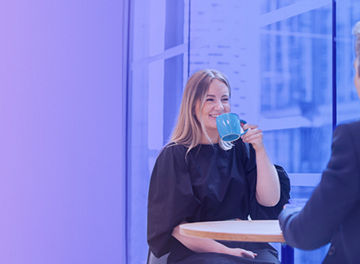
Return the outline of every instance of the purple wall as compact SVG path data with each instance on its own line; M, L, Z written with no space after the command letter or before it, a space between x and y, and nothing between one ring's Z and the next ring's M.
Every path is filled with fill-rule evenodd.
M122 39L123 1L84 1L76 0L62 1L42 0L22 1L2 1L0 8L0 204L0 263L14 264L27 263L87 263L124 263L124 206L125 202L124 165L124 144L122 72Z

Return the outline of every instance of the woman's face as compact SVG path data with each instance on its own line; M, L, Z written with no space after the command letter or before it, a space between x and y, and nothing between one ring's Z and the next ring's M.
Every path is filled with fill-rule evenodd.
M358 69L359 71L358 66L358 58L356 58L354 62L355 74L354 79L354 83L357 90L358 95L360 98L360 79Z
M203 120L202 121L207 133L211 137L217 136L216 117L221 114L230 112L229 91L228 87L222 82L216 79L214 79L211 83L209 87L208 91L205 96L205 101L201 110L200 107L202 102L197 102L196 112L199 120ZM199 117L201 114L201 119Z

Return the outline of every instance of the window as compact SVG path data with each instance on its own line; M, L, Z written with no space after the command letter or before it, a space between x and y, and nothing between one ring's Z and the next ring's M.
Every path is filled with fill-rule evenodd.
M130 103L128 111L129 118L128 131L129 153L128 196L128 263L145 263L148 247L146 241L147 194L150 175L156 158L163 145L167 143L176 120L184 86L189 74L204 68L215 68L225 73L229 78L232 89L232 110L249 122L257 124L264 130L265 145L273 162L282 165L290 174L292 185L292 198L307 199L318 182L329 158L333 123L353 119L360 116L359 102L353 83L353 42L351 36L351 29L355 21L360 18L360 6L355 4L355 0L345 0L334 9L334 0L278 0L246 1L233 0L189 1L154 0L146 1L135 0L131 3ZM319 263L324 256L326 247L312 252L295 251L296 263ZM336 33L336 59L334 56L333 33Z
M167 143L176 120L177 112L180 105L184 82L187 78L187 67L188 11L189 1L151 0L149 1L132 1L131 8L130 44L131 48L130 55L130 85L129 89L130 99L128 113L129 117L128 132L129 151L128 178L128 210L127 215L128 229L128 263L145 263L148 248L146 238L147 200L148 186L151 172L157 156L163 145Z

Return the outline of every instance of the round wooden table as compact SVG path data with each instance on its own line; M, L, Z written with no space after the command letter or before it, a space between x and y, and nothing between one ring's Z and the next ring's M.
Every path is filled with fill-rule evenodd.
M277 242L284 243L285 241L280 228L278 220L229 220L225 221L214 221L206 222L186 223L180 225L180 234L188 236L191 236L203 238L208 238L218 240L234 241L253 242ZM294 249L282 243L281 250L281 264L294 264Z
M191 236L221 240L235 241L254 242L285 242L279 224L278 220L251 220L247 221L243 220L230 220L224 221L201 222L181 224L180 227L180 234Z

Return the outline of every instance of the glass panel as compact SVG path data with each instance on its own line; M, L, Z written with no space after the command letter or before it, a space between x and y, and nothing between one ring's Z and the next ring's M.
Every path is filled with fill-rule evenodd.
M261 2L261 11L260 9L261 14L270 12L271 11L284 7L291 5L299 1L297 0L279 0L275 1L263 0Z
M205 68L215 68L225 73L229 78L232 89L232 110L249 122L259 124L264 131L265 144L272 160L285 167L288 172L295 173L299 177L303 174L309 175L321 172L329 159L332 129L332 28L332 9L331 1L262 1L260 5L258 1L218 1L205 2L191 1L190 50L190 72ZM296 251L297 263L308 263L314 259L323 259L326 247L305 255L300 251ZM305 190L295 188L292 194L294 198L308 199L314 187L309 185Z
M147 197L150 174L159 151L168 140L174 124L181 99L185 69L184 61L187 61L187 55L183 55L187 50L187 46L183 42L186 35L183 29L187 28L185 10L186 1L152 0L148 1L136 0L131 2L130 55L131 60L128 115L128 138L129 144L128 157L128 204L127 221L128 243L128 264L146 263L148 248L146 237L147 221Z
M165 48L168 49L183 43L184 41L184 1L180 1L166 0L166 19L165 44Z
M328 160L330 148L332 119L331 50L332 45L331 40L331 5L302 13L294 12L294 16L263 27L261 31L261 58L264 62L261 67L260 74L262 82L261 91L261 113L264 125L271 122L270 126L282 128L282 131L273 131L265 132L265 143L273 145L268 151L276 161L285 161L285 155L290 155L291 162L285 163L289 172L304 173L321 172ZM282 140L275 140L276 144L271 143L277 133ZM323 54L323 56L316 56L316 54Z
M332 10L330 0L328 5L318 7L319 1L315 1L302 9L295 3L287 8L293 11L286 12L286 19L282 19L285 13L280 9L269 6L270 13L265 12L264 16L270 16L267 20L277 22L264 25L261 29L261 50L260 54L261 66L260 74L261 82L261 108L262 126L264 130L264 141L273 160L284 166L291 173L300 173L297 177L301 177L301 173L319 173L324 169L329 159L332 130L332 44L331 40L332 32ZM295 263L320 263L327 251L327 246L313 251L295 250ZM291 198L304 203L310 196L314 188L313 186L304 187L292 185Z
M163 136L164 134L163 143L164 145L168 143L173 129L175 125L182 97L183 85L184 87L183 81L184 55L182 54L165 60L165 65L164 69L165 73L164 84L164 107L163 109L164 117Z
M140 67L133 71L131 81L130 98L128 137L129 142L128 163L128 203L127 222L128 244L128 263L144 263L146 259L148 246L146 240L146 221L147 213L146 209L148 185L149 180L148 157L148 112L149 102L148 104L149 71L148 67Z
M132 62L138 62L150 56L154 56L164 52L165 40L165 15L166 9L165 0L156 0L142 1L136 0L138 1L131 1L131 39L131 56Z

